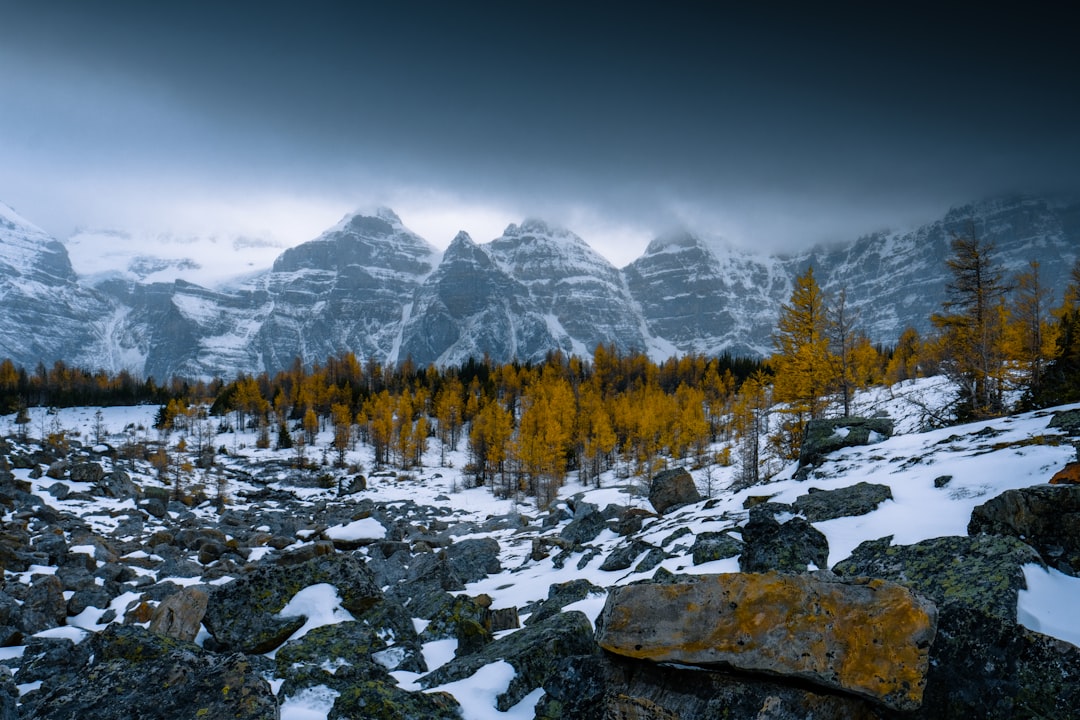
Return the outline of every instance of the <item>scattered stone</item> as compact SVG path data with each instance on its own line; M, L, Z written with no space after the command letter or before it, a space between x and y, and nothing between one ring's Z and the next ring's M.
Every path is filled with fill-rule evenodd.
M587 655L597 652L591 623L582 612L571 611L555 614L542 622L528 625L524 628L492 642L478 652L455 659L419 679L421 686L428 688L467 678L484 666L502 660L514 667L516 673L505 691L496 696L496 707L504 713L532 691L545 685L557 671L561 659L568 656Z
M1080 485L1042 485L1007 491L973 509L968 528L969 535L984 533L1017 537L1035 548L1047 563L1062 572L1074 576L1080 576Z
M547 599L537 605L531 611L531 615L523 622L527 626L537 624L562 611L564 606L584 599L590 595L601 595L605 593L604 589L597 586L585 579L578 579L561 583L553 584L549 587Z
M725 532L704 532L696 535L694 544L691 549L693 562L694 565L700 565L704 563L736 556L742 552L742 543Z
M929 650L936 633L936 608L932 602L900 585L876 579L851 582L828 576L733 573L699 578L695 583L660 585L648 583L611 588L598 625L597 642L604 650L627 657L665 663L730 666L743 671L766 673L809 681L824 687L857 694L896 710L913 710L920 707L929 663Z
M952 475L943 475L936 477L933 481L934 487L938 489L944 488L952 481L953 477Z
M455 542L443 550L450 565L456 575L465 583L478 581L489 575L499 573L502 569L499 557L501 549L498 542L493 538L473 538Z
M799 496L793 504L797 512L801 513L810 522L819 522L842 517L865 515L873 511L884 501L893 499L891 488L885 485L860 482L854 485L829 491L812 488L806 494Z
M891 437L894 427L892 419L885 417L867 418L850 417L834 419L819 419L811 420L807 423L805 437L800 448L799 467L804 478L808 468L820 465L825 455L840 449L872 444Z
M55 575L41 575L35 577L21 607L21 626L24 633L30 635L64 624L67 614L67 601L64 597L62 584Z
M136 626L113 626L92 637L93 659L77 676L62 685L42 687L28 709L24 695L24 715L39 720L114 720L121 708L123 717L158 718L198 718L202 720L276 720L278 713L277 701L269 685L250 659L240 654L218 655L205 652L196 645L162 637Z
M208 596L203 589L194 586L184 588L170 596L158 605L151 617L149 631L187 642L193 642L198 634L207 608Z
M654 549L653 546L640 540L634 540L628 544L623 545L615 549L605 560L600 566L599 570L610 571L619 571L628 569L638 557L649 550Z
M580 545L593 541L606 527L606 521L595 504L580 501L575 508L573 518L560 533L560 537L570 542L574 545Z
M684 468L676 468L660 472L652 478L649 488L649 500L658 514L662 515L673 509L689 504L699 502L703 499L698 490L689 472Z
M744 572L763 572L774 570L789 572L804 572L810 569L823 569L828 567L828 543L826 537L802 517L794 517L781 524L773 515L768 503L751 508L748 522L742 529L743 546L739 561L740 570Z
M1055 412L1047 427L1051 429L1058 429L1063 431L1070 436L1080 435L1080 410L1069 410Z
M69 478L73 482L97 483L105 477L105 471L99 463L93 462L80 462L71 465L69 471Z
M374 583L372 574L361 559L351 555L324 555L293 566L257 565L250 573L211 590L203 622L216 643L216 650L223 652L239 650L248 654L260 654L275 649L307 621L305 617L279 617L278 613L297 592L312 585L326 583L336 588L345 609L354 614L361 613L379 601L383 594Z

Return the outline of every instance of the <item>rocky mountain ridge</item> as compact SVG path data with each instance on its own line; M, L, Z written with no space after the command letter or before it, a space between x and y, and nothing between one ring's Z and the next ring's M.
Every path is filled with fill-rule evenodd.
M277 371L299 358L308 364L345 351L380 361L451 364L486 355L499 362L539 360L554 349L587 357L599 343L625 351L644 351L657 360L685 353L768 355L779 306L790 297L793 279L811 265L826 292L846 291L849 306L873 341L890 345L907 325L927 333L930 316L944 300L950 239L972 231L996 243L998 263L1010 273L1024 269L1029 260L1040 260L1043 283L1060 294L1068 268L1080 257L1080 202L1020 196L986 201L951 210L945 218L909 232L871 234L846 245L819 247L793 256L770 256L708 242L686 231L654 239L642 256L620 271L571 232L533 219L509 226L501 237L480 245L462 232L442 254L413 232L389 209L348 217L316 239L282 252L271 269L213 289L178 280L147 283L130 274L98 274L92 286L76 275L62 245L7 208L0 223L0 287L4 316L0 326L0 353L27 367L56 360L147 376L233 377L237 372Z

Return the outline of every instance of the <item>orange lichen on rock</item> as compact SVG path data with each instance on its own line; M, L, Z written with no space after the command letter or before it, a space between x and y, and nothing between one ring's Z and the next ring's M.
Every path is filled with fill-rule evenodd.
M1070 462L1061 470L1056 473L1050 480L1050 484L1080 484L1080 462Z
M830 576L737 573L700 577L695 582L667 585L640 584L616 588L610 593L601 619L598 640L603 649L627 657L662 662L728 666L744 670L796 677L863 696L898 710L916 709L921 704L930 647L936 632L936 608L930 601L897 584L879 580L842 581Z

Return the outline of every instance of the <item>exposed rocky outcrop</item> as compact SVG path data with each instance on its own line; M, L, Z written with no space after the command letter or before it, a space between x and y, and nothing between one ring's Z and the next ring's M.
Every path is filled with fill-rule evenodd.
M282 617L278 614L298 591L315 584L330 584L338 590L343 608L357 615L378 602L383 595L362 560L351 555L336 554L314 558L296 566L260 565L244 576L216 588L211 592L203 622L213 637L218 651L238 650L250 654L269 652L277 647L306 622L306 617Z
M40 720L111 720L117 717L119 708L125 717L188 717L212 720L275 720L278 716L277 701L252 659L238 653L220 655L206 652L196 645L167 639L133 626L111 626L92 639L93 649L85 664L74 677L60 676L44 682L33 698L24 698L24 716Z
M1016 618L1017 592L1027 586L1022 569L1025 564L1041 562L1038 555L1030 546L1012 537L982 535L974 537L955 536L936 538L905 546L891 545L892 536L860 544L848 558L835 565L832 571L844 577L876 577L904 584L932 598L941 606L960 604L1014 623Z
M1045 485L1007 491L974 509L968 527L969 534L985 533L1018 537L1036 549L1046 563L1067 574L1077 576L1080 571L1080 485Z

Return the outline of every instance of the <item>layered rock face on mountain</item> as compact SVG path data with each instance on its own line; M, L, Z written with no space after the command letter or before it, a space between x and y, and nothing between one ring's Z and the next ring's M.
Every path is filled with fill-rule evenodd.
M994 260L1007 276L1027 268L1029 260L1040 261L1041 282L1059 299L1068 270L1080 255L1080 202L1016 196L952 209L944 218L909 232L877 233L848 244L817 248L794 256L772 256L707 241L683 231L653 240L643 255L620 272L571 232L532 219L507 228L499 238L479 245L462 232L443 253L409 230L390 209L348 216L318 238L283 252L270 270L213 290L181 280L145 284L122 274L91 286L77 276L62 245L3 205L0 211L0 354L26 367L57 360L113 371L125 369L144 376L232 377L239 372L278 371L299 360L308 364L345 351L382 362L455 364L486 355L499 362L540 360L551 350L588 357L599 343L623 352L644 351L657 360L685 353L767 355L780 306L789 299L794 279L812 265L819 285L834 297L844 291L856 324L876 343L893 344L907 325L929 333L931 314L941 309L950 275L946 264L952 238L973 233L996 244Z
M32 369L40 361L51 364L55 359L99 365L94 352L101 346L100 322L113 314L111 304L97 292L79 285L64 246L4 204L0 203L0 357L9 357Z
M791 279L783 267L766 257L756 257L730 247L718 255L704 240L684 232L662 236L649 244L644 255L623 269L628 289L639 305L650 334L667 342L670 348L665 356L690 352L713 354L726 350L736 355L761 355L769 352L769 336L774 326L779 305L790 293Z

